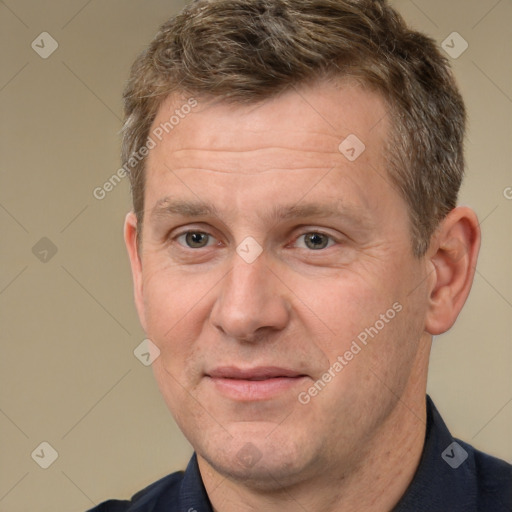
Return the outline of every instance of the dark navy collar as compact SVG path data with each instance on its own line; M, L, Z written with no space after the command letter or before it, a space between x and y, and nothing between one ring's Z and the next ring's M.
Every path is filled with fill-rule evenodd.
M196 454L194 453L189 463L183 479L180 491L179 498L180 507L176 509L185 512L213 512L213 509L211 505L202 480L200 474ZM171 507L169 510L173 510Z
M425 441L422 456L412 482L399 502L392 512L407 512L415 510L424 510L428 504L428 510L437 511L453 511L476 512L475 504L475 471L473 458L467 458L462 462L468 452L463 443L455 441L429 396L427 396L427 421Z

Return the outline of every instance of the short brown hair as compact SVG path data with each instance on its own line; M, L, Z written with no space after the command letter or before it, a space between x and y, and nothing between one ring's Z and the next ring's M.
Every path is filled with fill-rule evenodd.
M219 97L228 102L248 103L262 101L295 86L329 77L351 77L379 92L388 104L392 125L385 156L388 176L409 205L414 255L423 255L438 224L455 206L464 171L463 143L465 127L465 108L446 59L432 39L408 28L400 15L383 0L196 0L162 26L150 45L135 61L124 94L125 116L122 155L125 162L146 143L159 106L169 94L179 92L200 97ZM144 158L136 162L130 172L134 211L141 227L144 207Z

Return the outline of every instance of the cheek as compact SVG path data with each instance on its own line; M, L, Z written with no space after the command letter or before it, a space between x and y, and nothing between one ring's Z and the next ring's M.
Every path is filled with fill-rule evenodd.
M394 290L376 289L377 283L369 279L348 271L342 275L326 279L322 282L315 281L304 288L311 290L305 302L316 317L329 329L331 336L324 340L326 351L334 358L348 348L352 340L356 339L358 335L377 321L381 313L385 313L397 299L394 295Z
M146 268L144 279L144 306L146 325L146 334L159 348L166 368L179 368L187 357L194 346L194 340L198 338L207 312L209 297L212 285L209 280L189 275L169 266L154 264Z
M341 356L346 362L348 371L343 370L345 377L339 380L339 384L357 381L375 381L375 376L372 371L383 374L382 378L391 382L401 381L412 364L417 348L417 342L423 331L423 307L420 288L412 294L410 292L418 281L410 262L389 259L387 264L372 268L368 265L360 266L359 270L347 269L337 275L322 281L315 280L309 284L310 294L305 302L329 330L329 335L325 337L317 336L316 341L332 364Z
M193 406L195 402L190 400L190 393L186 382L183 375L179 374L175 369L169 367L169 362L163 354L152 363L153 373L161 394L174 419L182 431L186 436L194 425L194 418L197 413Z

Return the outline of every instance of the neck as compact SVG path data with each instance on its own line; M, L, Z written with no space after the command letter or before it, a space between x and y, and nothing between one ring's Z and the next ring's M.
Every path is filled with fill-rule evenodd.
M363 510L370 512L391 511L411 483L420 460L424 444L426 425L426 368L413 368L412 374L417 376L406 388L390 414L369 440L360 449L359 464L348 473L339 469L342 465L337 460L329 461L324 470L314 478L264 493L238 481L234 481L218 473L198 454L198 462L205 487L215 512L247 512L264 510L270 512L284 512L301 510L329 512L353 512ZM425 354L428 359L428 347Z

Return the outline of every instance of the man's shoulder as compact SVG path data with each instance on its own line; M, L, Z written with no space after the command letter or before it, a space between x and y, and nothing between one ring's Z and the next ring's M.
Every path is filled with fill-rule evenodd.
M168 475L153 483L138 492L132 496L131 500L116 500L112 499L104 502L89 510L88 512L144 512L152 510L157 504L159 499L164 495L168 499L177 501L184 474L183 470Z
M507 477L510 478L512 470L512 465L506 461L483 452L477 449L465 442L459 440L458 442L464 447L472 452L475 463L475 468L479 477L479 481L485 482L488 480L501 480Z
M472 467L478 489L477 493L478 499L478 510L512 510L512 465L505 461L483 452L462 441L456 440L462 446L472 459Z

